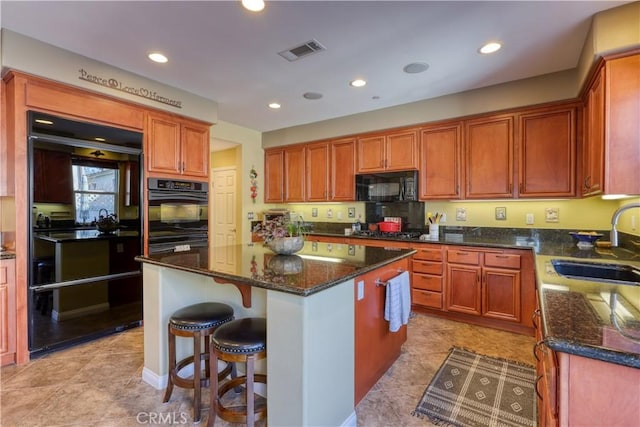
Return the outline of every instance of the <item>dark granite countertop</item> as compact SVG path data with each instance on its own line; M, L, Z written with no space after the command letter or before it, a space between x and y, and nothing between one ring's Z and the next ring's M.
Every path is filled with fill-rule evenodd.
M620 242L622 247L606 249L595 248L579 249L570 234L568 230L468 227L441 227L438 240L425 240L424 243L519 249L531 249L535 255L537 288L540 301L544 338L545 343L554 350L633 367L640 368L640 286L623 285L566 278L557 274L551 263L551 259L565 259L590 262L623 263L640 267L640 247L637 243L640 238L620 233ZM345 236L325 227L318 227L312 234L347 238L352 242L358 239L370 239L376 237L360 236ZM409 245L423 240L379 237L375 239L405 242ZM615 304L616 317L612 318L612 304ZM608 230L600 230L606 241Z
M319 252L313 242L305 242L303 249L293 256L276 255L260 243L254 244L236 245L229 247L215 248L216 250L231 251L238 254L234 273L230 273L217 268L210 262L209 251L205 248L184 252L135 257L139 261L191 272L212 277L217 281L251 286L284 292L302 296L308 296L329 288L350 279L412 255L416 250L376 248L357 245L349 246L348 255L335 256Z
M57 243L77 241L103 239L126 238L139 237L139 231L122 230L118 230L112 233L102 233L95 229L84 229L82 230L39 231L34 233L34 237L39 239Z
M587 256L581 257L548 254L544 255L536 254L536 263L537 283L545 344L554 350L633 367L640 368L640 286L569 278L559 275L551 263L553 259L633 265L640 268L640 258L638 254L623 250L610 251L616 255L606 253L600 257L596 249L585 250Z

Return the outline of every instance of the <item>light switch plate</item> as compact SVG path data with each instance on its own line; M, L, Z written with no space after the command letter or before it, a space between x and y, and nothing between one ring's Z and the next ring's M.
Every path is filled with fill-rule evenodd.
M362 300L364 297L364 281L362 280L357 282L357 300Z
M532 213L527 213L525 219L525 223L528 225L533 225L534 223L534 214Z

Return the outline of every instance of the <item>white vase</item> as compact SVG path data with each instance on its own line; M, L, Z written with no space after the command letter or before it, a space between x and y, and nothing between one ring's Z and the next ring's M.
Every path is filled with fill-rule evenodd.
M297 252L301 250L304 245L304 240L303 236L297 236L295 237L286 237L282 238L274 239L268 242L267 245L272 251L278 254L285 255L290 255Z

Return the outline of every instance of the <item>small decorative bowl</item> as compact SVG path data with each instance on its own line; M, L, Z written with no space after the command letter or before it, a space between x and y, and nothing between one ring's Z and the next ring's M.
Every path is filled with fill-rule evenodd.
M594 242L603 237L603 234L595 233L585 234L583 233L573 232L568 233L577 241L577 246L581 248L589 248L593 246Z

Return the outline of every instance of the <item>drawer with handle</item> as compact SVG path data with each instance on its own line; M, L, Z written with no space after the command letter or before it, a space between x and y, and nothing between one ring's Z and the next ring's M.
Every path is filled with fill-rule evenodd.
M453 263L464 264L479 265L480 261L480 252L456 249L448 249L447 252L447 258L448 262Z
M484 266L497 267L516 269L520 269L521 265L521 256L516 254L494 253L484 253Z
M413 304L422 306L435 308L442 309L443 305L442 297L442 293L438 292L434 292L415 289L412 292L412 300Z
M442 292L442 277L422 274L418 274L414 272L412 275L412 284L414 289L419 289L438 292Z
M443 261L443 254L441 249L417 249L417 252L413 256L413 260L434 261Z
M414 259L412 263L413 272L430 274L441 275L443 271L443 263L439 262L419 261Z

